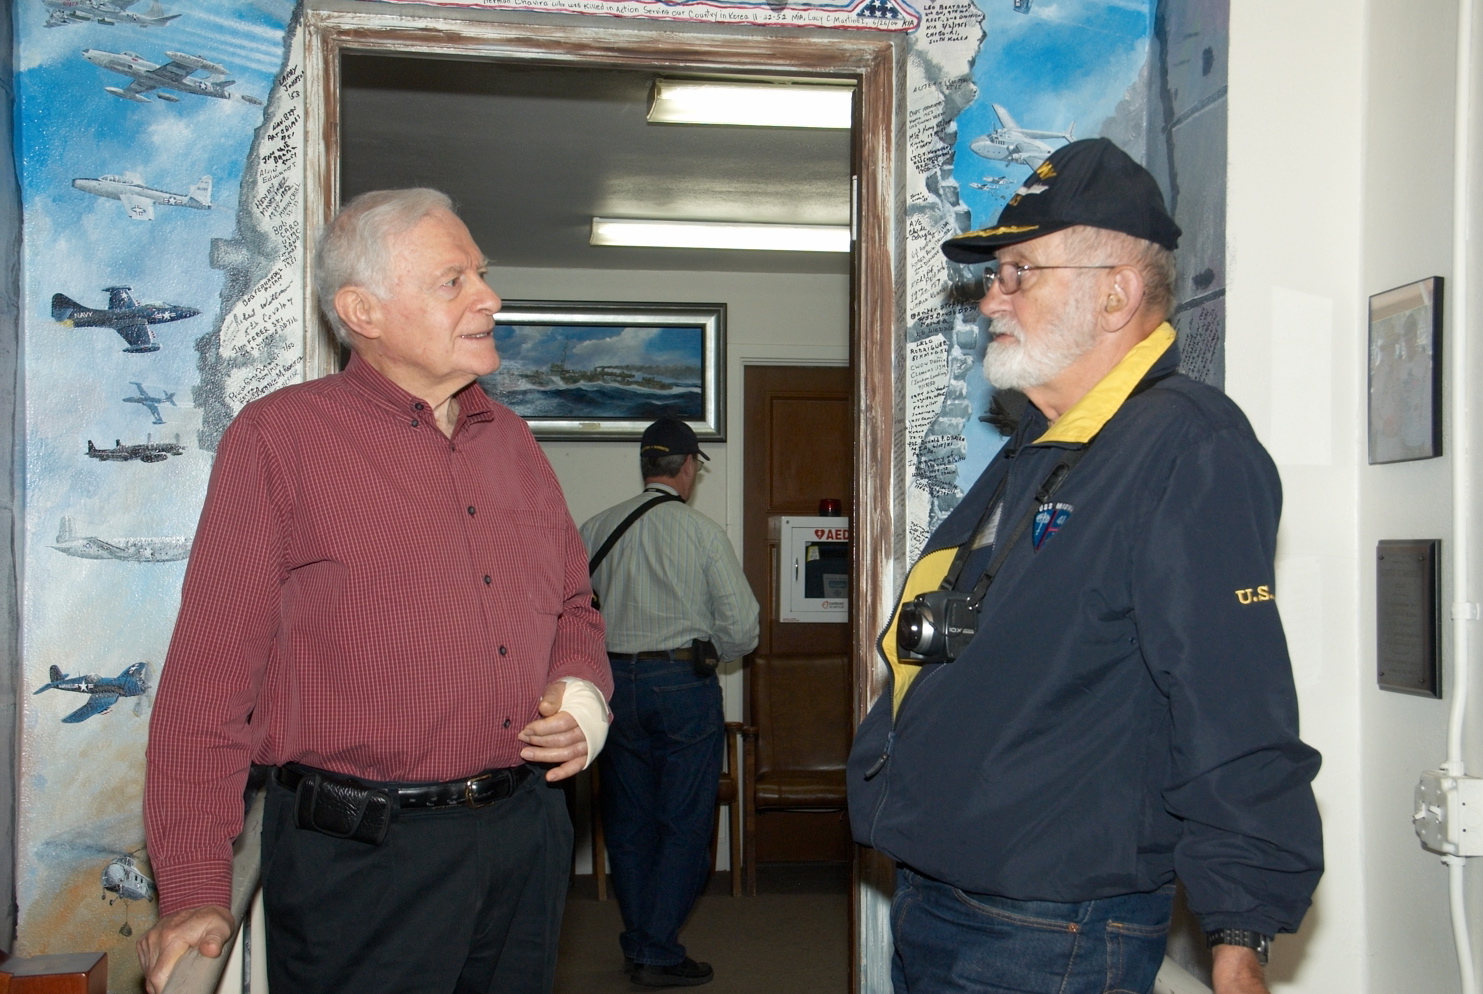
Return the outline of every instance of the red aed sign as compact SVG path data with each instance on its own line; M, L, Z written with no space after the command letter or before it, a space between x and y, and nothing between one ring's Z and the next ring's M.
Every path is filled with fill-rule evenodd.
M820 528L814 530L815 539L819 541L848 541L849 537L849 528Z

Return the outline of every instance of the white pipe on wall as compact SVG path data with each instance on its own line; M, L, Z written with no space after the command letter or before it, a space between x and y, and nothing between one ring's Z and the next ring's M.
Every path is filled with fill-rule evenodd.
M1472 187L1473 29L1476 0L1458 0L1457 51L1455 94L1453 214L1454 221L1451 302L1451 420L1453 439L1453 586L1452 611L1454 658L1445 773L1458 778L1465 775L1463 748L1471 669L1471 626L1479 617L1479 608L1472 595L1470 568L1474 467L1469 376L1469 272L1471 264L1469 238L1472 219ZM1449 901L1463 994L1478 994L1465 901L1466 856L1445 856L1449 877Z

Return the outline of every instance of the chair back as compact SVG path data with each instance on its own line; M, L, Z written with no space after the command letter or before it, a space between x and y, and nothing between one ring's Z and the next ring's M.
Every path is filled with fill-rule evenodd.
M849 754L851 731L850 663L847 655L761 655L752 657L750 673L751 724L756 730L755 773L760 781L775 773L843 771Z

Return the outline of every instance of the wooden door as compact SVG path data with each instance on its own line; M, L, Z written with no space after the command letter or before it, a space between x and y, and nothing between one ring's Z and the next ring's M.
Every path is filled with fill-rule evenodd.
M780 553L778 519L784 515L817 515L821 498L837 499L844 515L851 513L854 437L851 370L843 367L747 366L744 381L745 440L744 449L743 567L761 606L758 656L849 656L853 642L849 623L779 623L778 561ZM848 861L852 852L848 823L844 811L761 811L750 826L749 853L759 862ZM789 735L817 735L821 746L832 752L839 740L847 744L853 731L847 702L853 699L852 687L816 688L812 693L839 693L840 728L800 727L786 730ZM750 667L747 674L748 723L755 723ZM833 714L835 709L821 703L818 712Z

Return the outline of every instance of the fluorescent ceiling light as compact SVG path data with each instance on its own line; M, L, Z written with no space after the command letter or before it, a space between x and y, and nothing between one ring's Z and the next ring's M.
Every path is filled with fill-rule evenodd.
M847 129L852 126L853 87L784 82L748 83L656 79L648 119L650 123L707 124L809 128Z
M597 246L614 246L828 252L850 252L850 226L769 224L761 223L656 220L650 219L617 219L593 217L590 244Z

